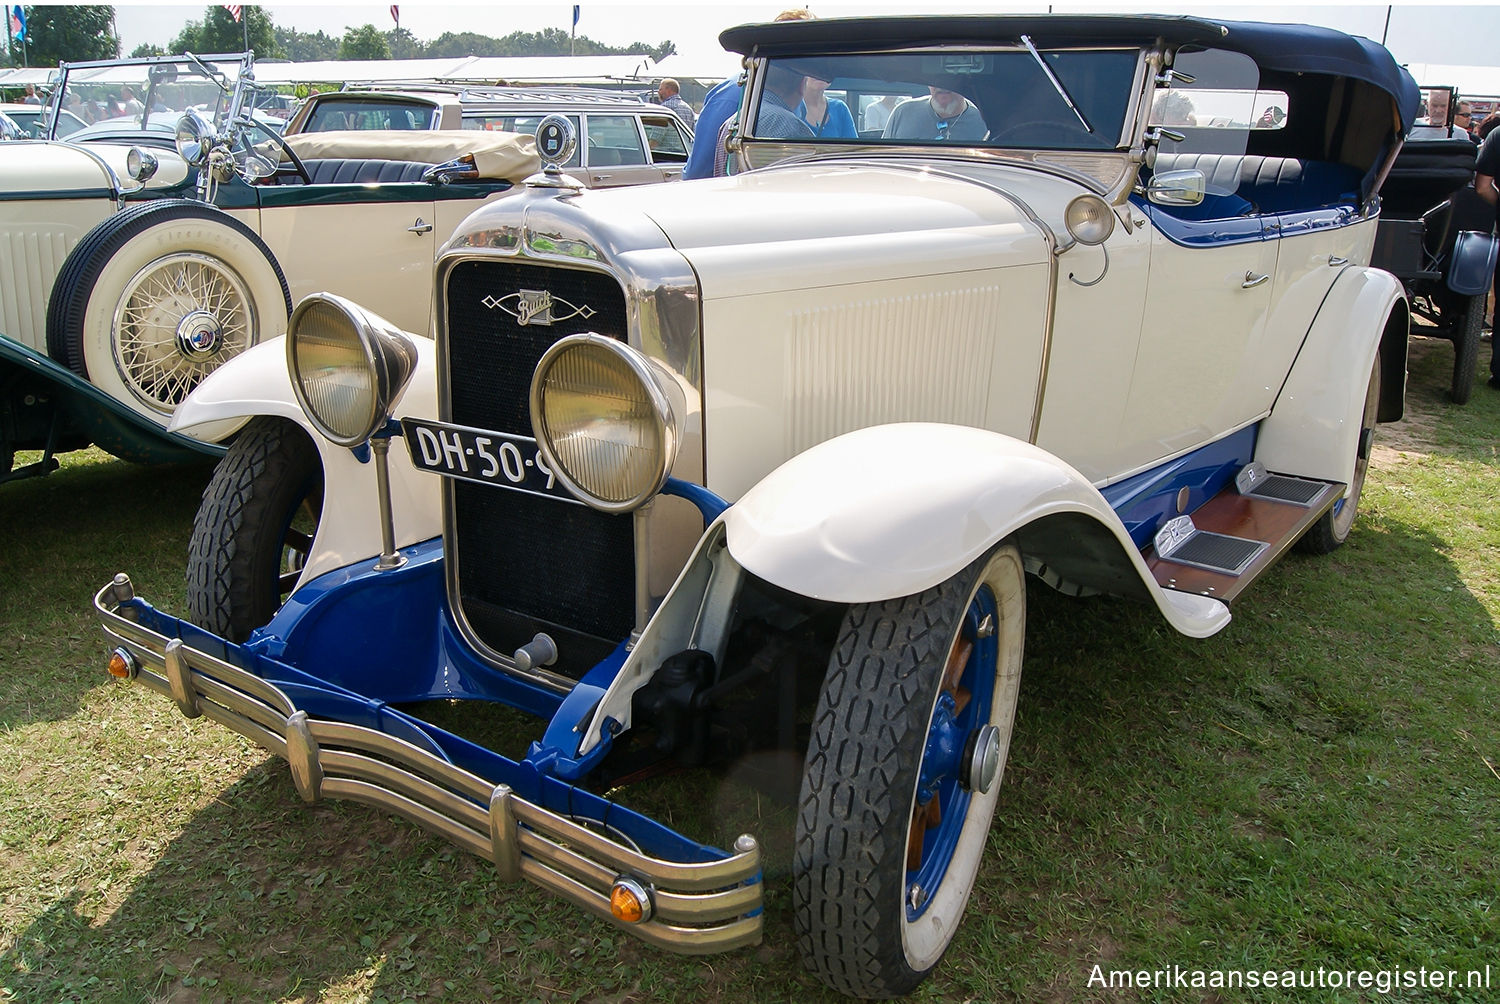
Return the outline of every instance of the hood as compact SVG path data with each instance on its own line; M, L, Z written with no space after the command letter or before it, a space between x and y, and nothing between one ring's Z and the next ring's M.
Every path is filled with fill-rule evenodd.
M909 276L918 273L950 273L971 270L980 259L996 261L997 251L1008 247L1007 265L1046 262L1049 248L1039 229L1015 202L988 185L941 173L928 166L825 161L758 171L731 178L588 193L580 198L581 205L607 203L611 212L635 208L659 227L673 247L694 266L705 298Z
M127 194L142 187L126 175L126 160L130 147L111 144L76 145L63 142L23 142L0 144L0 194L12 197L111 197L119 187ZM159 164L156 175L146 184L149 189L169 187L185 180L188 172L185 163L174 153L151 149Z

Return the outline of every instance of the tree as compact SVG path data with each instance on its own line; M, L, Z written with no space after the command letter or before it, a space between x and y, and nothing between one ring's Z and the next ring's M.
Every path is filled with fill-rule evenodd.
M398 27L384 34L392 57L398 59L410 59L421 58L425 56L425 47L409 30Z
M314 33L304 33L288 28L278 27L274 30L278 51L284 58L294 61L310 61L333 60L338 58L339 40L320 30Z
M243 23L235 21L232 15L220 4L207 7L202 21L190 21L173 41L170 48L173 53L192 52L197 54L210 53L236 53L244 50L247 28L250 46L259 58L273 58L279 56L274 26L268 14L260 7L242 6Z
M131 58L140 58L162 56L168 54L160 46L149 43L143 43L135 48L130 54Z
M348 28L340 44L338 58L343 60L360 59L391 59L391 50L384 35L372 24L366 24L357 28Z
M63 61L113 58L119 55L119 43L113 29L114 7L101 5L78 5L70 6L28 5L27 10L27 53L30 66L54 66Z

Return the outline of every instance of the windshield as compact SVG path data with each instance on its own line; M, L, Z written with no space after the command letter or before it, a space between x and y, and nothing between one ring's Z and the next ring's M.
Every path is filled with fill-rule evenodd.
M188 60L168 60L134 63L127 61L111 65L85 65L68 67L50 97L49 105L61 104L62 114L55 138L60 138L86 125L109 123L111 127L149 131L173 128L178 117L186 110L196 110L215 121L227 105L227 95L199 66ZM218 67L232 82L237 69L233 64Z
M1100 151L1120 148L1142 54L1137 49L1041 50L956 50L778 58L768 62L746 138L771 140L914 146L953 144L979 148Z

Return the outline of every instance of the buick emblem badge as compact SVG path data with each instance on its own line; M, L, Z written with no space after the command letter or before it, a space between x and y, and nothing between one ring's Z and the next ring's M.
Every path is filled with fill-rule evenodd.
M587 305L577 306L544 290L521 290L501 297L487 296L480 302L489 309L499 309L513 317L520 326L538 325L547 326L576 317L587 320L597 312Z

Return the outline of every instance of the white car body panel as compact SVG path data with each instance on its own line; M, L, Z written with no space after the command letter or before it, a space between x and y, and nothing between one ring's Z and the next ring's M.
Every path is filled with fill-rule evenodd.
M909 422L863 429L811 448L766 477L723 515L730 553L746 570L792 592L834 602L865 603L913 594L947 579L1008 535L1038 519L1061 512L1083 512L1109 527L1151 590L1161 612L1178 631L1197 638L1212 635L1230 622L1228 607L1211 598L1160 590L1109 504L1080 473L1049 453L1013 438L974 428Z
M380 549L380 519L373 463L361 463L351 451L330 442L314 430L297 402L287 371L285 337L278 337L248 349L206 378L175 412L170 430L191 434L193 427L214 423L227 423L253 416L274 416L293 421L306 431L320 451L325 479L324 514L298 584L376 554ZM392 507L397 547L407 547L441 533L440 479L413 469L404 443L393 443L389 456ZM412 338L418 353L417 365L399 403L402 414L429 416L436 415L436 384L435 345L427 338Z

